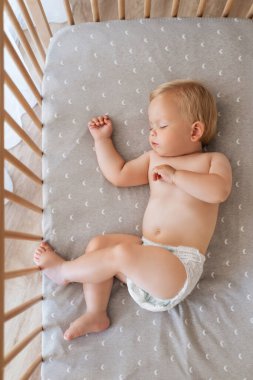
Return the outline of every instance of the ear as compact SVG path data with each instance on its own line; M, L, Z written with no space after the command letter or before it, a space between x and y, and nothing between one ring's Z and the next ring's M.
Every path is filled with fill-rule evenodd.
M201 121L196 121L196 122L192 124L191 129L191 141L194 142L200 141L201 138L204 132L205 128L204 123L200 122Z

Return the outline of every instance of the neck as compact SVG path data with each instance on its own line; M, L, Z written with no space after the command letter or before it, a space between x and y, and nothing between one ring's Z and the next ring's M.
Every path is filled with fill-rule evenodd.
M196 153L202 153L202 151L203 151L201 142L196 142L198 143L193 143L192 145L187 148L185 152L181 154L182 156L185 155L190 155Z
M198 143L194 143L192 153L199 153L203 151L202 143L200 142L196 142Z

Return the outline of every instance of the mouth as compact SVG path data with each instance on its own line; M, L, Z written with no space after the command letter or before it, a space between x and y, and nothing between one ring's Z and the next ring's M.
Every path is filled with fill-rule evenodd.
M151 144L154 148L155 147L159 146L159 144L154 142L151 142Z

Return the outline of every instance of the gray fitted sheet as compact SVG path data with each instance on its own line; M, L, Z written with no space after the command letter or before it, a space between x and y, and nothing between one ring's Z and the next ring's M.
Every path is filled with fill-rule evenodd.
M63 341L63 333L71 321L86 310L80 283L63 288L44 278L43 326L44 324L42 379L53 380L66 379L83 380L202 379L223 380L253 379L252 345L253 341L253 269L252 214L253 196L252 185L253 167L252 88L253 78L252 55L252 22L246 19L200 19L162 19L119 21L80 24L62 29L52 37L48 51L43 86L43 137L44 217L43 222L44 236L63 257L70 259L80 256L93 236L104 233L128 233L141 235L141 224L149 192L147 186L119 189L107 182L99 171L92 138L87 128L87 122L95 115L110 113L114 126L113 138L117 148L127 161L149 149L147 108L149 94L158 84L178 78L198 79L207 85L216 97L219 111L218 135L208 149L222 151L230 159L233 171L233 189L229 200L221 206L215 234L209 247L203 275L198 285L188 298L169 312L153 313L140 309L131 298L126 287L115 281L109 305L112 326L101 334L91 334L70 342Z

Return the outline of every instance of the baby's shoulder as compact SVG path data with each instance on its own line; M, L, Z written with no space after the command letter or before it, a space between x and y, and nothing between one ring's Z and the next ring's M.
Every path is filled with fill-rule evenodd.
M215 161L217 160L226 162L230 160L228 158L224 153L220 152L209 152L205 154L208 154L211 160L215 160Z
M229 160L225 154L220 152L213 152L211 158L210 162L210 166L209 173L215 172L216 173L226 173L230 178L232 175L232 170L231 165Z

